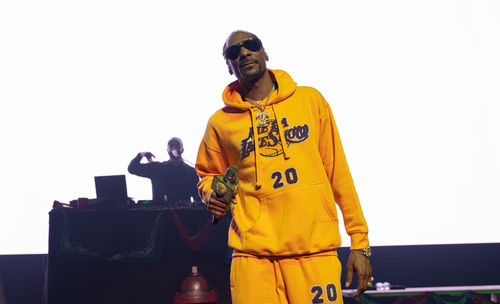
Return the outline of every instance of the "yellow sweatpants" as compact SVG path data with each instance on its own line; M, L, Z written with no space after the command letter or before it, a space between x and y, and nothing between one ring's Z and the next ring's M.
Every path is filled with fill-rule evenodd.
M290 258L276 258L258 257L237 252L233 257L231 268L230 281L232 304L290 304L343 303L340 284L341 266L335 251L331 252Z

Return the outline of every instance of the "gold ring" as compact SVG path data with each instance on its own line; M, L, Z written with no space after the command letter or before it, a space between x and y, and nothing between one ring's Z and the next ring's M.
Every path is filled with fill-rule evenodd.
M370 279L371 282L374 281L374 277L372 275Z
M373 285L372 282L368 282L367 285L370 289Z

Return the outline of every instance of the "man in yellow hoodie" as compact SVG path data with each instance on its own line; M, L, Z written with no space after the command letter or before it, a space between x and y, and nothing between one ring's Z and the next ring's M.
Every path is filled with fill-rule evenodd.
M210 117L197 157L196 170L202 178L197 187L209 210L219 219L231 208L210 189L214 175L223 175L230 164L239 168L239 191L233 200L232 209L233 218L229 232L229 245L234 248L230 284L233 303L297 303L342 303L340 284L341 266L335 249L341 245L335 202L340 206L346 230L351 239L351 252L347 266L346 288L351 284L353 272L358 275L358 288L355 299L372 285L368 230L353 183L330 107L320 93L313 88L298 86L285 71L266 69L268 57L258 37L245 31L232 32L224 45L223 54L231 74L238 79L227 86L222 95L225 106Z

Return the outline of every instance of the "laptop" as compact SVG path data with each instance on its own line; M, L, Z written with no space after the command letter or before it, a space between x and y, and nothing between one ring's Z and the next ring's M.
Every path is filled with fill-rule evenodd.
M125 175L109 175L107 176L95 176L94 179L95 180L96 196L99 199L108 199L119 201L126 201L128 197L127 193L126 180Z

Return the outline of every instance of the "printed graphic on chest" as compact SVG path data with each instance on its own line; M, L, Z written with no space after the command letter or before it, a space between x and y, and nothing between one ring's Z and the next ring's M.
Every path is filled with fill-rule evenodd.
M283 153L283 147L280 134L280 129L276 120L277 119L269 119L267 122L267 126L257 126L257 142L259 149L260 156L271 157L275 157ZM285 143L288 147L292 144L296 144L304 142L309 136L309 129L308 124L292 126L289 125L286 116L280 120L281 130L285 139ZM242 140L240 145L241 147L240 151L241 159L243 159L247 157L255 150L253 129L250 125L248 136Z

